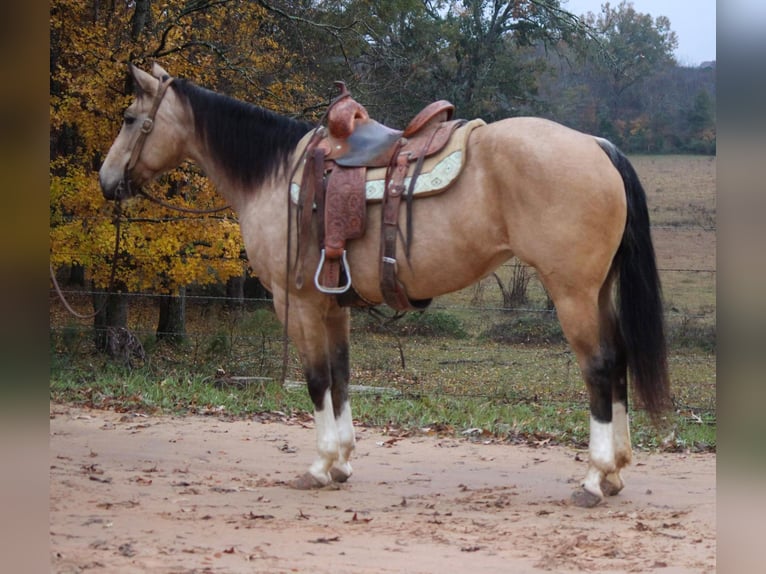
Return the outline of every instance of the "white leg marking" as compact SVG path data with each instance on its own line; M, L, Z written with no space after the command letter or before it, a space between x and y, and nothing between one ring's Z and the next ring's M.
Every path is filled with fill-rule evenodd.
M583 485L586 490L602 498L601 482L605 475L615 471L613 424L599 422L591 416L590 421L590 437L589 450L590 464Z
M339 458L335 465L347 477L351 476L353 471L349 460L355 448L355 435L351 413L350 402L346 401L342 407L340 415L337 420L337 425L339 440Z
M615 470L612 472L607 472L601 484L602 490L605 495L613 496L619 493L624 487L624 481L619 470L631 463L632 455L628 415L625 406L619 402L612 403L613 422L613 428L614 460Z
M332 481L328 471L339 457L339 434L333 412L332 396L329 388L325 394L321 411L315 409L315 424L317 440L317 447L319 458L309 467L309 473L317 479L320 483L325 485Z
M614 444L613 423L603 423L596 420L591 416L590 423L590 442L589 446L590 460L591 464L596 465L604 471L610 471L614 470Z
M612 406L614 431L614 439L615 461L618 470L632 462L632 453L629 423L629 417L624 404L615 401Z
M601 483L604 473L593 465L590 465L582 485L585 490L595 495L599 498L603 499L603 493L601 489Z

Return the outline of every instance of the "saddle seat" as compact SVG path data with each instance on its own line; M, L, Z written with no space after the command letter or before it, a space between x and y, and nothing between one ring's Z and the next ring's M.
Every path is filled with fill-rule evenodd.
M428 105L415 116L404 130L393 129L370 118L366 109L352 98L343 82L336 82L341 92L328 112L326 134L319 145L325 152L325 159L334 161L338 165L345 167L384 167L389 165L395 153L409 153L413 162L422 154L429 155L442 147L447 140L441 137L429 146L430 150L424 147L431 132L444 122L451 120L455 106L445 100L439 100Z
M414 301L407 298L406 289L396 277L396 243L399 225L397 221L400 202L404 198L407 203L407 238L404 249L408 252L412 225L409 205L426 157L451 154L439 162L448 165L449 178L433 177L437 184L430 188L437 192L445 188L458 173L462 164L463 148L472 129L484 123L480 120L471 121L458 142L448 145L454 132L465 124L465 120L452 120L454 106L445 100L431 103L415 116L404 130L390 128L370 118L365 108L353 99L343 83L335 82L342 92L331 104L326 117L326 125L307 135L303 163L296 168L290 192L298 208L298 250L295 283L300 290L303 284L303 254L307 253L313 212L316 213L320 258L314 277L314 284L320 292L336 296L341 305L373 305L362 299L352 288L352 279L346 256L346 241L362 237L365 233L370 174L375 173L382 179L382 210L380 283L384 301L396 310L422 309L430 301Z

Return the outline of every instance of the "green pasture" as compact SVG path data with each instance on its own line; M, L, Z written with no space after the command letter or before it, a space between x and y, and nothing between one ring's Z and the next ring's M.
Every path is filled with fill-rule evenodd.
M351 359L353 413L358 424L406 428L415 432L459 434L479 440L538 441L584 446L588 438L588 398L573 355L565 343L549 301L535 274L512 261L473 287L436 300L427 312L392 320L353 310ZM282 361L281 329L267 302L251 302L236 310L227 309L222 302L190 298L187 304L187 340L181 345L155 341L156 300L137 297L130 310L129 325L142 342L148 358L114 362L94 351L90 324L73 319L51 298L51 400L122 410L240 416L272 411L301 412L312 410L294 348L289 348L286 383L281 385ZM631 158L647 190L665 299L674 408L659 427L652 426L638 403L632 407L632 434L635 448L700 451L716 449L715 158L691 156L639 156Z

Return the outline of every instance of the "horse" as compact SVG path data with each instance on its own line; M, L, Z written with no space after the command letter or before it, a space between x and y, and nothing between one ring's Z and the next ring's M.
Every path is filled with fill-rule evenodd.
M407 261L398 264L398 276L414 300L426 300L473 285L514 255L536 270L553 303L564 334L575 356L589 394L589 464L583 481L571 492L574 505L591 508L625 488L622 471L632 460L628 407L628 381L655 422L670 405L661 286L652 242L646 196L636 172L624 154L610 142L542 118L516 117L488 123L472 131L467 141L465 165L451 187L438 195L416 199L410 207L415 227ZM291 486L310 490L350 479L355 438L349 397L350 310L308 281L300 285L290 277L290 259L296 248L295 206L288 198L291 172L302 159L298 144L316 126L171 76L155 62L150 73L128 63L136 96L125 112L123 124L100 169L99 180L105 199L120 201L136 195L146 183L189 159L199 165L237 215L251 268L273 296L274 307L299 355L314 409L317 457ZM365 301L374 306L384 301L379 277L381 205L369 204L366 234L348 244L346 265L353 270L353 287ZM307 269L316 269L321 254L315 240L304 255Z

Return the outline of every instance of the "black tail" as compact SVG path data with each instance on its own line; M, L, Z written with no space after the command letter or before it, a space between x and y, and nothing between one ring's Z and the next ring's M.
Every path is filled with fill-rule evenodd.
M633 167L623 153L606 140L598 139L599 143L609 157L623 179L627 202L627 217L626 226L616 259L619 270L619 314L621 331L626 348L628 368L633 385L649 414L655 419L670 406L670 398L664 318L661 288L650 231L650 223L645 192Z

